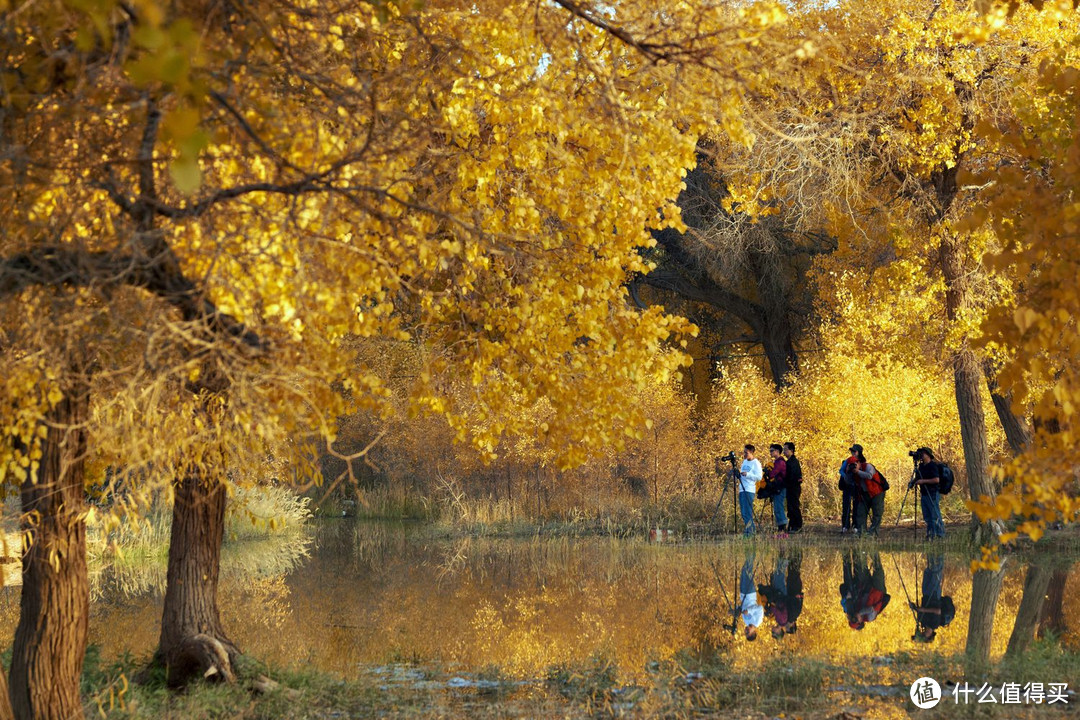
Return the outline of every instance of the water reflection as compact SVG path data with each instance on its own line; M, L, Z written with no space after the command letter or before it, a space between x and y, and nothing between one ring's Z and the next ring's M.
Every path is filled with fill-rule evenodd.
M994 659L1042 634L1053 634L1075 646L1080 615L1075 574L1060 559L1028 569L1013 561L997 577L971 576L966 556L940 553L878 552L866 545L830 546L783 544L755 548L739 542L687 545L660 545L604 539L439 540L402 526L338 522L319 525L309 561L240 563L222 575L222 612L231 635L248 653L276 664L312 666L344 676L357 676L364 667L404 661L435 662L469 672L496 666L510 677L541 678L552 666L587 663L597 656L613 663L624 683L644 679L649 662L716 656L738 670L797 655L810 655L849 665L857 658L882 658L898 652L956 654L969 647L971 633ZM149 654L157 639L161 600L160 583L108 582L92 608L91 637L107 654ZM17 588L5 590L0 607L18 606ZM267 568L263 574L245 575L239 565ZM9 638L15 615L5 612L2 619ZM137 598L122 595L133 586L140 590Z
M867 623L875 621L888 605L891 597L886 590L886 579L880 553L873 553L872 569L867 552L849 548L843 555L843 580L840 586L841 605L850 628L857 631L863 630Z
M922 571L921 592L913 601L907 593L907 587L904 583L905 595L908 595L908 605L914 615L915 627L912 641L927 643L933 642L939 629L950 625L956 615L956 608L952 597L943 593L945 558L943 552L924 556L924 566ZM903 584L903 574L900 580Z

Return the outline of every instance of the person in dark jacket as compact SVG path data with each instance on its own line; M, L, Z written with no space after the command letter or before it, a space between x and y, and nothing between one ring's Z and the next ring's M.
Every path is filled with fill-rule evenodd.
M857 504L856 489L852 483L851 476L848 471L851 466L858 461L856 456L852 455L842 462L839 471L839 488L842 494L842 521L841 534L851 533L854 528L855 509Z
M795 444L789 441L784 443L783 453L786 459L786 496L788 523L789 532L796 533L801 531L803 526L803 518L801 508L801 495L803 475L800 461L795 455Z
M926 447L921 447L917 452L919 459L917 475L912 484L919 487L921 508L926 528L926 536L928 540L945 537L945 531L940 506L940 495L939 490L941 473L941 466L937 463L931 450Z
M777 538L787 538L788 520L786 515L787 471L786 462L782 454L783 446L775 443L770 446L770 454L772 458L772 468L766 475L767 485L771 493L771 501L773 506L774 516L777 526Z

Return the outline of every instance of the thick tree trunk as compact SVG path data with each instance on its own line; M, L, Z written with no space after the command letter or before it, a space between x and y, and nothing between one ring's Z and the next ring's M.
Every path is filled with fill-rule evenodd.
M80 683L88 636L89 590L84 509L85 493L86 422L88 417L88 389L82 385L70 390L46 418L48 426L37 478L30 477L22 484L21 495L25 531L29 533L30 543L23 556L23 580L19 623L15 633L10 682L10 696L14 716L22 720L68 720L83 718Z
M989 457L986 426L981 394L984 381L983 367L976 355L965 342L953 358L954 383L967 475L969 495L974 500L996 498L997 490L989 473ZM940 246L941 261L946 288L946 310L949 321L955 321L967 302L968 280L957 238L945 237ZM989 545L1003 530L998 522L982 523L972 514L972 532L974 541L981 545Z
M1052 570L1044 564L1033 564L1027 570L1022 597L1005 655L1010 657L1022 654L1027 649L1035 635L1036 626L1040 616L1052 574Z
M168 667L168 683L179 686L198 674L230 681L234 679L232 665L238 650L223 632L217 601L217 592L224 527L226 494L224 485L216 480L204 480L194 473L187 473L177 482L168 559L167 584L157 659Z
M972 595L966 649L968 659L980 667L989 663L994 616L1003 581L1005 564L1004 560L997 571L981 570L975 572L972 581Z
M983 382L980 364L974 353L966 347L954 357L954 380L957 405L961 427L961 434L965 455L965 464L968 483L969 495L973 500L992 499L997 496L997 486L989 472L989 456L981 391ZM1001 524L993 521L982 524L973 513L972 520L973 539L978 545L989 545L1002 531Z
M795 350L790 330L785 327L775 329L770 327L762 340L764 351L769 364L774 386L779 390L790 384L799 371L799 365L798 356Z

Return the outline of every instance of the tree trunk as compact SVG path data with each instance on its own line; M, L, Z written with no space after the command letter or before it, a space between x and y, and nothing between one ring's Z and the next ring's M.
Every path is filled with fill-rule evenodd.
M1036 625L1038 621L1053 571L1044 564L1032 564L1026 574L1022 598L1017 612L1013 630L1010 636L1005 656L1010 657L1022 654L1029 646L1035 634Z
M22 559L23 575L19 622L15 633L10 680L10 698L14 716L20 720L67 720L83 718L80 683L88 636L89 590L84 509L85 493L86 422L88 417L88 388L82 383L66 391L64 397L46 416L47 430L37 478L29 476L20 489L24 517L23 528L30 537Z
M984 666L989 663L994 616L1004 577L1005 560L997 571L981 570L975 572L972 581L972 595L966 649L968 659L978 666Z
M168 560L167 582L157 660L167 665L167 682L173 686L181 685L196 675L233 681L232 664L239 652L223 631L217 601L217 592L224 527L226 494L224 485L215 479L204 480L192 471L183 475L176 487Z
M791 334L785 323L782 327L769 327L762 339L763 348L770 367L771 375L775 387L778 391L791 384L793 377L799 373L799 367L798 356L794 348Z
M988 471L989 465L986 425L981 393L984 381L983 366L965 341L953 358L954 381L970 498L977 500L984 497L992 501L998 492ZM941 262L946 288L946 310L949 321L954 323L967 302L968 277L964 270L958 238L944 237L940 245ZM974 541L981 545L989 545L1003 531L999 522L982 523L972 513L972 532Z
M14 714L9 695L6 675L0 667L0 720L14 720Z
M982 401L982 375L979 361L970 349L965 348L954 357L954 384L961 429L961 434L965 455L965 464L970 498L974 500L986 499L991 500L997 496L997 486L989 472L989 455L987 443L985 417ZM972 518L972 532L974 541L980 545L990 545L1003 530L999 522L981 523L973 513Z
M1024 420L1016 415L1012 410L1012 403L1013 397L1011 392L1002 393L998 383L993 369L987 365L984 369L988 388L998 417L1013 455L1019 455L1030 445L1032 437L1031 431Z

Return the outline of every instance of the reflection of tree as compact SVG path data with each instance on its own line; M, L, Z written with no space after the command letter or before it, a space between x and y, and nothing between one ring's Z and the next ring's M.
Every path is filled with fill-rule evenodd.
M971 660L979 664L989 663L994 617L997 604L1002 587L1006 562L1003 560L997 571L979 570L974 573L972 580L972 597L966 648L966 652Z
M1070 568L1063 568L1053 572L1047 591L1045 604L1044 604L1039 622L1038 635L1041 639L1049 632L1059 637L1065 635L1067 630L1063 608L1066 584Z
M257 580L284 576L296 568L308 555L312 537L305 532L288 532L224 544L221 567L223 583L249 584ZM164 592L166 580L166 556L159 554L140 554L127 558L117 557L97 568L91 568L91 599L95 601L107 598L127 598L150 594L160 594Z
M1035 633L1035 628L1041 614L1046 594L1053 572L1045 558L1041 558L1029 566L1025 577L1023 594L1006 652L1007 657L1015 656L1023 653L1031 643Z

